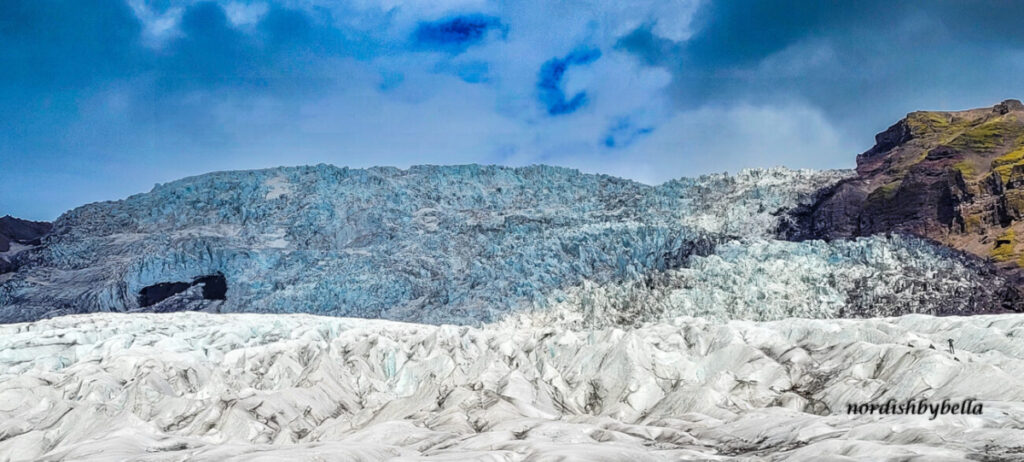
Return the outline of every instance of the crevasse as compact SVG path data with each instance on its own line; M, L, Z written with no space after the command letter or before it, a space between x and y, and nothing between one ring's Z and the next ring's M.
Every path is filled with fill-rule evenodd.
M152 191L117 201L88 204L63 214L41 247L18 254L20 270L0 276L0 322L28 321L63 314L105 311L178 311L305 313L434 323L479 324L522 314L558 317L592 323L633 323L668 316L691 315L754 319L888 315L910 312L978 312L998 307L1002 280L977 262L922 241L903 237L875 237L846 242L781 242L773 238L788 209L811 200L817 191L850 175L847 171L762 169L682 179L651 186L624 179L547 166L515 168L476 165L354 169L319 165L206 174L156 186ZM138 293L155 284L185 282L220 273L228 285L226 300L204 300L191 289L143 309Z

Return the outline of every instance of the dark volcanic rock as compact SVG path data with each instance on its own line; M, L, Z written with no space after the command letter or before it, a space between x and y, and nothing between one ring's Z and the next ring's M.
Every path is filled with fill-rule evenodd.
M16 242L28 245L38 245L40 238L50 231L52 224L45 222L35 222L16 218L9 216L0 217L0 252L6 252L10 247L10 242Z
M11 251L11 243L33 246L41 245L41 238L51 230L52 224L44 222L36 222L19 219L9 216L0 217L0 253ZM0 274L16 271L18 267L17 255L0 255Z
M1024 191L1024 104L1016 100L1008 100L989 108L952 112L914 112L876 136L876 145L857 157L857 177L842 182L821 192L813 205L792 210L790 223L779 230L781 236L790 240L847 238L883 233L906 233L928 238L992 262L1022 282L1020 267L1024 264Z
M876 135L876 145L861 155L864 157L870 157L879 154L886 153L895 147L903 144L910 140L913 136L911 129L905 120L901 120L887 129L887 130Z
M1002 114L1006 114L1012 111L1024 111L1024 103L1018 100L1010 99L996 105L993 109L995 113Z

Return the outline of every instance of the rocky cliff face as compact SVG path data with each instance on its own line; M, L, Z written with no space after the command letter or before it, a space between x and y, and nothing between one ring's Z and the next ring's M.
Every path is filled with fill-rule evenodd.
M1018 235L1024 235L1024 104L1016 100L1007 100L993 107L954 112L914 112L877 136L875 146L857 157L857 175L824 190L812 206L794 211L795 223L786 223L781 231L784 236L793 239L823 238L830 239L896 232L921 236L991 261L1017 277L1024 262L1024 245Z
M8 215L0 218L0 274L11 272L17 269L16 263L14 262L16 255L27 249L40 245L42 236L49 232L52 227L51 223L22 220Z
M26 245L38 245L41 237L51 230L52 224L45 222L37 222L19 219L8 215L0 218L0 252L8 252L11 247L11 243Z

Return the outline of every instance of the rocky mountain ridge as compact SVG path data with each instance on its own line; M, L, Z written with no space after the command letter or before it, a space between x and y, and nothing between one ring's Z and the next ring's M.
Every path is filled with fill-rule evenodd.
M781 231L784 236L793 239L835 239L895 232L911 234L930 239L990 261L1002 268L1020 284L1021 267L1024 263L1024 248L1017 236L1024 232L1024 106L1019 100L1007 100L992 107L952 112L921 111L912 113L875 137L876 145L857 157L857 175L824 190L811 206L793 211L798 225Z

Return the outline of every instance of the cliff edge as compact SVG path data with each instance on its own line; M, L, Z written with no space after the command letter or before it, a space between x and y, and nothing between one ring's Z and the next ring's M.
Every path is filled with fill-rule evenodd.
M784 225L780 234L792 240L845 238L885 233L905 233L927 238L991 261L1022 282L1020 269L1024 264L1024 157L1024 103L1010 99L989 108L950 112L921 111L912 113L876 136L876 145L857 157L857 175L822 191L813 205L793 211L796 225Z

